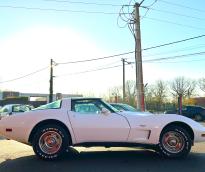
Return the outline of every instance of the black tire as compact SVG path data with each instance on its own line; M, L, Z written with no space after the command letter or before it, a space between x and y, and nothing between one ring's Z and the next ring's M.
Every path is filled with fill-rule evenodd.
M199 122L203 120L203 118L201 114L196 114L195 117L195 121L198 121Z
M191 149L192 143L192 141L188 132L184 129L178 126L171 126L163 130L160 136L160 139L158 147L159 152L163 157L170 158L183 158L187 156Z
M59 158L64 152L65 154L67 147L68 149L69 139L68 135L66 132L62 127L52 124L54 125L46 125L39 128L35 134L32 142L34 153L40 158L46 160L53 160Z

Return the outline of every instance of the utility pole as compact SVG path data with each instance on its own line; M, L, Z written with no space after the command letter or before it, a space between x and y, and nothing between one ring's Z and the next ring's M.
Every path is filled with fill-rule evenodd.
M49 95L49 103L53 101L53 59L51 59L50 62L50 80L49 83L50 81Z
M135 11L135 21L134 19L135 25L135 52L136 70L136 80L137 98L137 108L143 111L145 111L144 96L144 92L143 75L142 62L141 45L141 38L140 27L140 23L139 8L143 1L139 4L140 3L135 3L135 7L134 5Z
M122 58L123 68L123 102L125 102L125 60L126 59Z

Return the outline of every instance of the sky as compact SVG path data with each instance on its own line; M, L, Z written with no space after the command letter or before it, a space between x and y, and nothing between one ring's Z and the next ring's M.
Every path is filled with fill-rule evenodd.
M134 38L126 23L126 19L131 19L132 15L130 14L133 10L133 4L141 1L120 0L116 1L106 0L88 0L84 1L72 0L32 0L28 1L24 0L0 0L0 57L1 61L0 74L0 90L6 90L37 93L49 93L49 65L51 57L58 65L54 67L54 93L73 93L101 96L108 93L108 90L113 87L122 85L122 58L126 58L128 62L135 62L134 54L131 54L89 62L70 64L59 64L67 62L97 58L133 51L135 43ZM204 8L205 2L202 0L156 0L145 0L141 6L140 10L141 22L141 37L142 49L185 39L205 34L205 12ZM170 81L179 76L184 76L191 79L198 79L204 77L205 69L205 37L200 38L166 46L142 51L144 82L150 85L159 79ZM126 80L135 80L135 65L126 65ZM172 60L148 61L154 59L165 58L170 56ZM24 76L42 69L43 70L32 75ZM189 54L202 53L199 55L183 56ZM119 17L119 12L125 13ZM122 5L131 5L125 6L122 10Z

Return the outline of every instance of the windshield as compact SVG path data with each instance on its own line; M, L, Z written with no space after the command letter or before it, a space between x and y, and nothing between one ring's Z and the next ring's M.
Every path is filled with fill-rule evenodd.
M139 111L138 110L131 106L126 104L123 104L123 105L126 109L127 110L133 112Z
M51 103L44 105L41 106L37 108L33 109L34 110L39 110L52 109L59 109L61 106L61 102L63 101L59 100L57 101L55 101Z
M105 105L106 103L106 107L107 105L111 110L112 108L112 111L116 112L120 112L120 111L108 103L107 103L103 101L102 101Z

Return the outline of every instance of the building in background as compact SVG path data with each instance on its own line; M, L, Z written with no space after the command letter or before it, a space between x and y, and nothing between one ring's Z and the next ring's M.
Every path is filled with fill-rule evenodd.
M41 105L45 104L49 102L49 94L37 93L24 93L9 91L2 91L4 92L0 92L0 106L2 106L8 104L30 104L34 106L35 107L37 107ZM83 97L82 95L76 94L71 94L55 93L57 94L53 94L53 101L58 100L63 98L78 97Z

